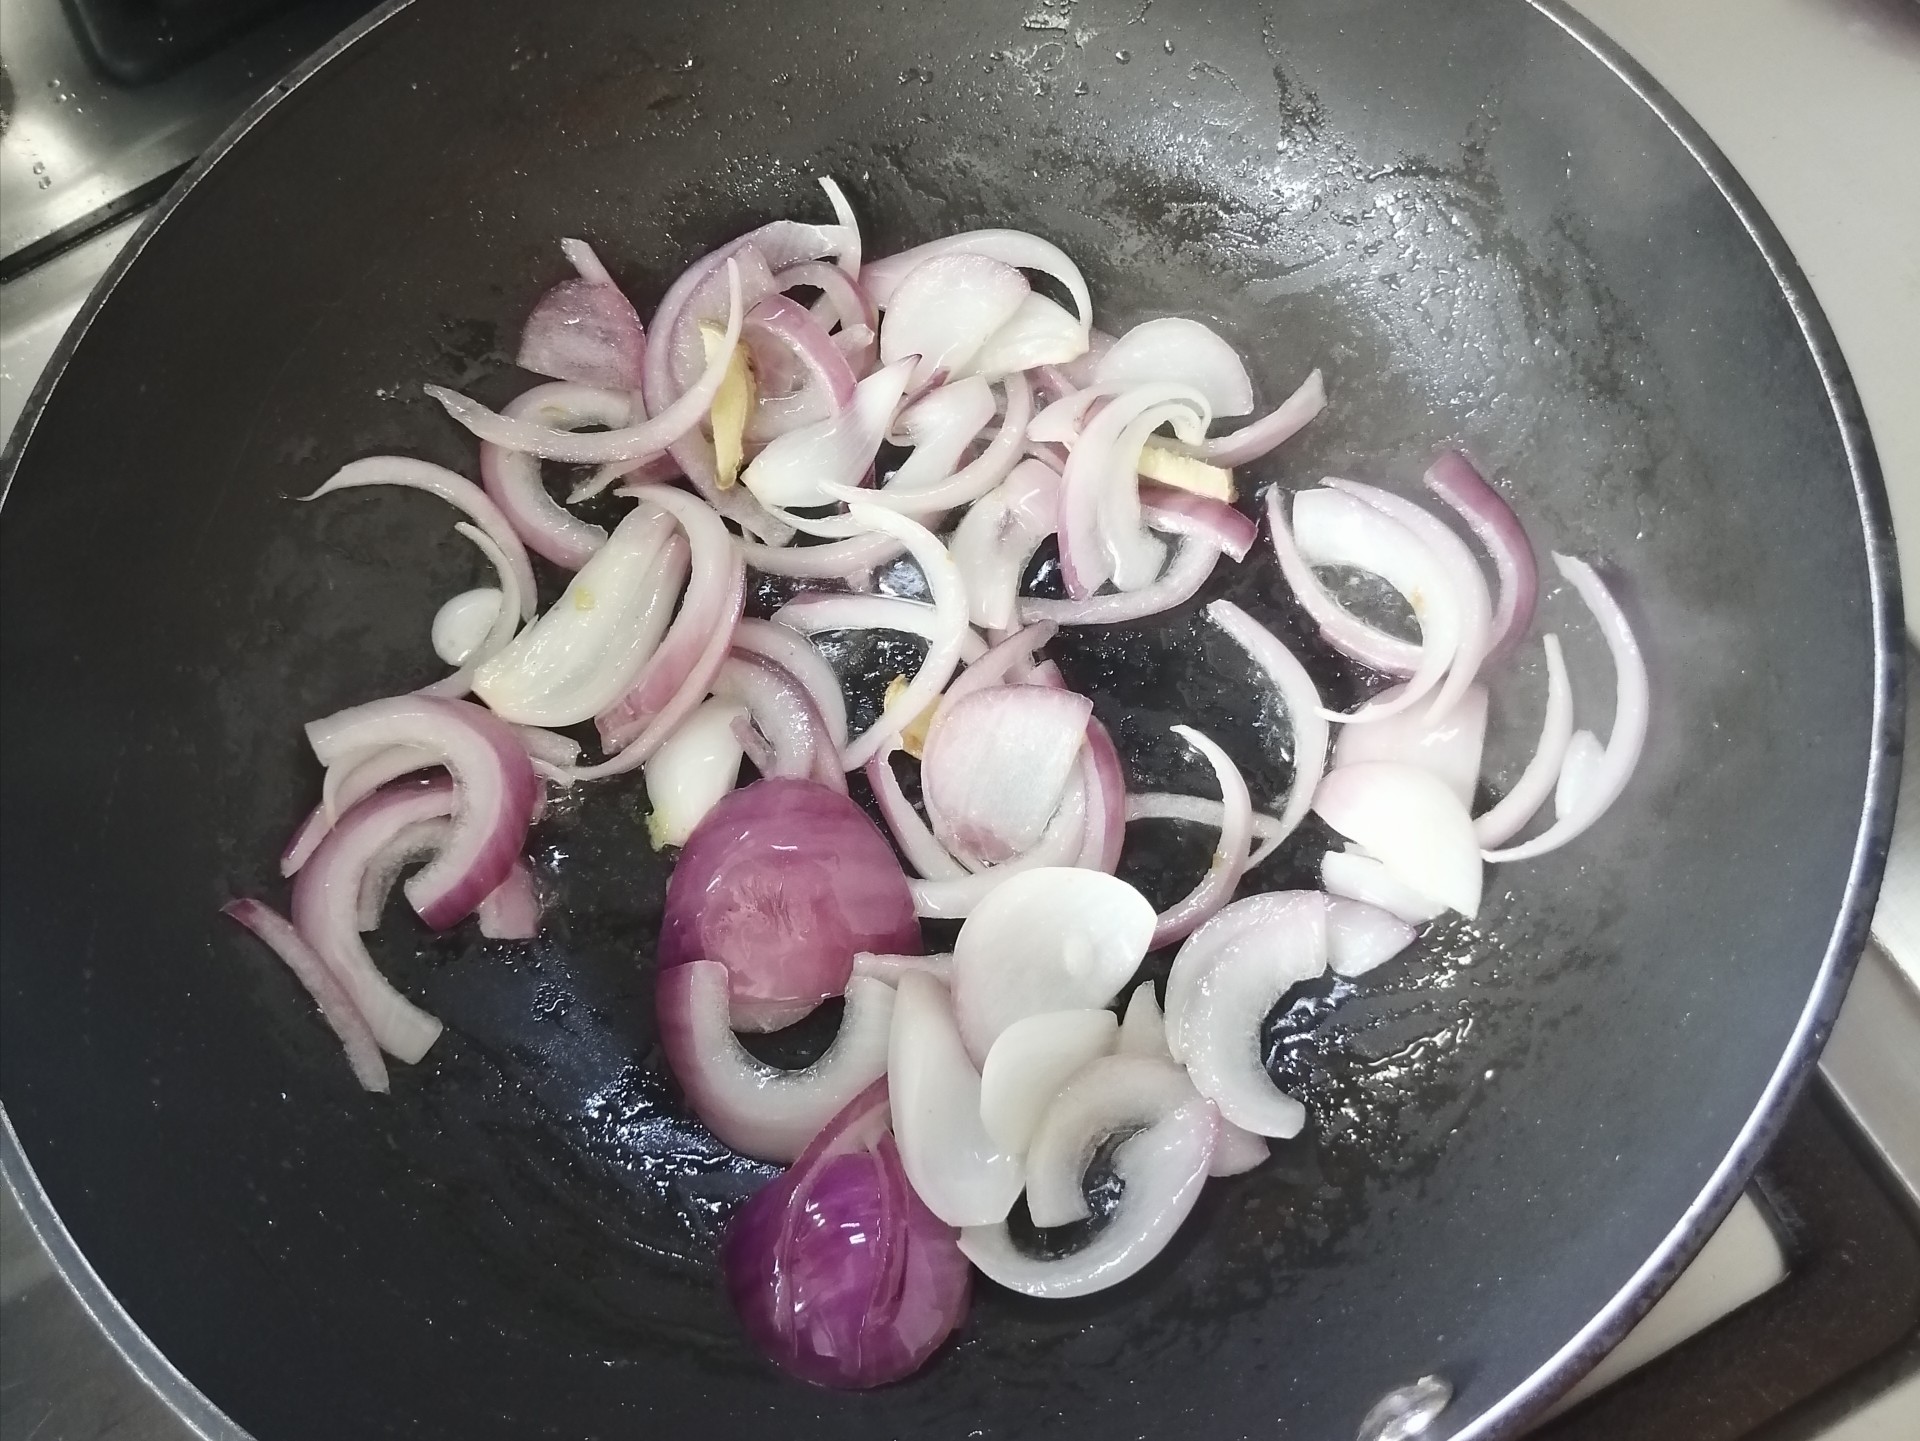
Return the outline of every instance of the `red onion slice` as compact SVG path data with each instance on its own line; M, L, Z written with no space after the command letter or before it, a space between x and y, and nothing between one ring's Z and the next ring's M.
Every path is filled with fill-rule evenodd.
M1443 451L1428 470L1423 481L1430 490L1459 514L1476 535L1494 563L1499 582L1499 599L1493 613L1487 660L1497 660L1509 652L1530 628L1538 600L1538 574L1530 540L1516 513L1460 452Z
M1247 867L1253 824L1251 799L1242 774L1222 748L1202 733L1188 726L1176 726L1171 729L1211 764L1222 793L1223 818L1220 835L1207 871L1195 888L1158 917L1149 949L1156 949L1182 939L1229 901Z
M675 532L672 517L652 505L642 505L624 517L608 540L572 577L563 595L520 636L476 670L474 693L503 718L528 725L576 725L610 706L630 687L656 652L689 569L688 547Z
M1126 819L1129 823L1145 820L1168 820L1203 825L1219 831L1226 820L1226 809L1222 802L1203 797L1157 792L1142 792L1128 794ZM1288 834L1279 819L1254 811L1252 818L1252 836L1261 843L1253 849L1247 860L1247 869L1251 870L1272 855Z
M925 974L944 986L950 984L952 959L950 952L924 955L899 955L862 952L854 957L852 975L872 978L897 986L903 976L908 973Z
M800 427L819 422L846 409L852 402L858 378L844 353L834 342L821 322L800 306L780 295L767 297L747 315L742 340L748 348L758 394L743 435L748 443L763 444Z
M1020 682L1033 663L1033 658L1057 633L1057 626L1042 623L1015 630L988 649L981 657L968 663L963 672L949 685L936 710L936 720L960 700L979 691L1003 684Z
M307 736L317 758L326 766L346 755L380 746L405 745L431 751L452 776L457 795L453 830L440 854L406 883L408 899L427 926L445 930L468 914L504 879L521 850L538 791L528 755L515 733L493 714L468 702L412 695L362 704L308 725Z
M1024 429L1031 412L1031 388L1024 376L1017 373L1004 377L1005 403L1002 419L993 439L971 460L943 478L904 489L898 473L889 485L871 496L874 503L917 515L927 515L971 505L1003 482L1020 460L1024 444Z
M1037 367L1063 364L1081 357L1087 350L1087 331L1076 317L1042 294L1028 293L1010 318L954 373L960 376L977 375L993 380Z
M1462 602L1453 589L1453 580L1420 535L1368 503L1334 488L1300 492L1294 498L1292 538L1298 543L1298 552L1309 564L1353 567L1378 575L1402 595L1418 620L1422 638L1407 686L1392 702L1370 701L1349 716L1330 712L1329 719L1340 721L1378 721L1407 708L1439 686L1452 666L1462 637ZM1308 596L1312 592L1326 595L1309 571L1306 589L1301 589L1283 555L1281 567L1311 613L1320 618ZM1323 626L1323 635L1338 648L1348 650L1343 634ZM1350 621L1377 636L1385 635L1336 606ZM1279 543L1277 510L1270 500L1270 514L1276 517L1276 547Z
M994 418L996 406L990 384L978 377L948 381L915 400L899 414L888 437L892 444L911 447L913 452L888 479L883 494L892 494L901 509L919 493L951 477L970 443ZM951 509L952 504L928 504L926 511Z
M1038 868L1007 878L986 896L963 924L954 945L954 1003L960 1030L970 1054L982 1061L1001 1032L1022 1017L1051 1011L1103 1006L1111 1001L1143 960L1156 923L1152 906L1132 886L1109 875L1077 868Z
M1483 849L1501 846L1529 822L1553 792L1573 734L1573 697L1558 637L1550 633L1543 637L1548 673L1548 687L1540 736L1534 751L1518 779L1502 799L1474 821L1476 836Z
M1126 773L1118 752L1106 728L1096 719L1089 722L1082 769L1087 791L1087 827L1076 866L1111 874L1117 869L1124 844L1126 817Z
M942 845L902 791L891 763L892 743L867 763L865 770L877 804L890 833L907 861L921 877L939 880L957 880L967 877L968 872ZM920 905L916 896L916 912Z
M1166 549L1145 527L1139 500L1138 456L1147 438L1162 424L1172 422L1178 435L1197 441L1211 419L1203 396L1188 387L1164 384L1142 386L1117 397L1088 422L1068 461L1063 480L1060 533L1062 578L1072 599L1086 599L1110 579L1123 591L1140 589L1160 577Z
M879 629L919 636L930 641L942 631L944 624L935 605L898 596L802 592L776 611L773 622L810 635L833 631ZM962 637L961 661L971 665L989 649L983 638L969 628Z
M515 364L522 369L587 386L626 391L639 389L645 348L645 334L634 308L586 242L570 238L560 243L578 277L556 285L542 296L524 325Z
M1048 1299L1088 1295L1128 1280L1161 1253L1191 1211L1205 1181L1216 1142L1217 1111L1188 1088L1190 1099L1116 1147L1112 1167L1124 1186L1119 1202L1091 1243L1065 1257L1042 1259L1018 1249L1004 1224L962 1230L961 1250L990 1280L1023 1294ZM1077 1129L1096 1124L1115 1109L1101 1098L1112 1091L1113 1070L1158 1067L1172 1079L1180 1069L1168 1062L1113 1056L1097 1062L1082 1072L1050 1109L1034 1147L1078 1152L1084 1145ZM1052 1136L1057 1127L1062 1139L1056 1144Z
M851 405L838 415L780 436L767 445L745 468L740 479L764 505L776 508L817 506L830 502L830 485L856 485L872 466L875 454L886 435L906 388L908 364L897 362L859 382Z
M734 651L756 655L779 666L806 690L837 749L847 740L847 714L844 694L839 679L828 662L800 631L783 624L744 617L735 629Z
M1020 581L1040 544L1058 528L1060 474L1041 461L1025 460L1016 465L1000 485L972 504L959 523L951 542L951 553L965 580L972 623L989 629L1006 629L1015 619Z
M1183 538L1160 577L1142 589L1097 595L1081 600L1020 599L1018 614L1023 624L1047 621L1066 626L1125 624L1167 612L1196 596L1216 567L1221 552L1214 544L1198 538Z
M1209 605L1206 616L1246 653L1273 688L1286 715L1291 734L1289 746L1293 775L1287 800L1279 818L1281 840L1290 835L1306 815L1325 769L1331 733L1316 685L1305 668L1279 638L1231 601L1219 600Z
M948 236L864 265L860 282L877 305L887 308L904 280L927 261L944 256L967 255L984 257L1018 269L1039 271L1061 282L1074 302L1084 333L1091 332L1092 300L1082 272L1064 250L1030 233L1003 229L984 229Z
M1270 534L1285 583L1318 626L1322 638L1341 653L1376 670L1395 675L1411 675L1422 661L1422 645L1393 636L1347 611L1321 585L1287 521L1282 490L1277 487L1268 490L1266 500Z
M1025 1184L1019 1156L994 1142L982 1122L982 1082L956 1028L947 988L928 975L909 973L900 977L887 1058L892 1125L906 1173L918 1197L943 1221L956 1226L992 1224L1005 1218Z
M1083 429L1096 407L1103 405L1117 393L1116 387L1092 385L1084 388L1068 390L1048 404L1030 421L1027 432L1028 439L1035 442L1072 446L1080 440Z
M506 880L481 901L476 911L477 926L483 936L494 939L529 940L538 935L542 907L531 872L523 861L516 861Z
M1086 1173L1102 1146L1115 1135L1148 1130L1175 1114L1197 1108L1201 1100L1185 1073L1167 1058L1115 1055L1091 1058L1069 1077L1037 1119L1026 1154L1027 1207L1034 1226L1049 1229L1088 1219L1092 1213L1084 1187Z
M1120 337L1093 366L1093 382L1121 391L1158 382L1170 382L1202 393L1215 416L1234 417L1251 413L1254 403L1252 383L1238 353L1212 329L1196 321L1180 317L1164 317L1140 323Z
M221 910L265 943L282 961L317 1004L325 1021L340 1041L355 1078L367 1091L384 1094L390 1090L389 1074L376 1039L345 987L311 946L287 920L261 902L251 899L229 901Z
M805 687L771 660L736 652L723 663L712 685L713 695L742 704L771 749L772 769L764 774L809 779L844 793L846 789L845 772L840 768L838 748Z
M698 825L737 784L744 749L738 727L749 724L747 708L736 701L714 698L697 707L662 744L643 766L651 808L648 819L649 836L656 848L684 845Z
M1333 764L1335 768L1371 761L1387 761L1414 766L1434 773L1467 805L1471 805L1479 776L1488 716L1488 696L1484 686L1468 686L1460 700L1437 721L1427 712L1404 711L1376 724L1344 727L1334 750ZM1378 696L1383 702L1395 699L1401 687L1390 687Z
M1326 904L1328 964L1334 974L1349 978L1361 976L1402 952L1416 940L1417 934L1412 924L1386 910L1346 898L1329 898Z
M966 919L989 893L1013 876L1040 868L1080 865L1088 831L1088 792L1083 770L1075 770L1061 802L1036 844L1008 861L962 873L957 879L933 879L909 882L917 915L927 919Z
M1174 444L1174 448L1221 467L1233 468L1245 465L1266 455L1297 433L1320 414L1326 405L1326 395L1322 373L1317 369L1312 371L1300 387L1273 411L1233 433L1207 439L1197 445Z
M1644 658L1624 611L1592 568L1584 562L1556 553L1553 561L1590 609L1609 646L1615 669L1615 708L1613 724L1601 758L1581 787L1577 805L1540 834L1516 846L1485 852L1487 861L1513 861L1533 858L1557 848L1585 831L1605 813L1624 790L1644 748L1649 710L1649 683Z
M1221 1117L1258 1135L1281 1138L1295 1136L1305 1122L1304 1106L1278 1089L1262 1061L1258 1038L1266 1017L1293 986L1323 974L1327 964L1327 921L1325 900L1316 893L1280 892L1249 897L1223 910L1182 947L1168 980L1167 1019L1170 1046L1186 1067L1195 1087L1218 1106Z
M1257 524L1229 503L1167 485L1143 482L1140 489L1143 512L1149 525L1166 532L1205 539L1236 561L1244 560L1257 539Z
M922 767L923 794L935 834L958 859L990 865L1010 859L1035 845L1060 805L1078 759L1093 705L1084 696L1024 684L979 689L942 709L928 736Z
M877 308L857 280L838 267L819 261L804 261L782 268L773 278L782 292L804 287L818 289L822 295L812 311L824 323L837 324L842 333L863 329L877 338L879 321Z
M743 1155L774 1162L793 1162L823 1125L887 1070L887 1042L895 1001L892 987L862 977L847 982L845 1012L833 1043L819 1059L801 1070L781 1070L757 1059L742 1046L730 1026L728 968L717 961L698 960L659 971L655 1000L662 1047L669 1065L696 1114L722 1142Z
M526 550L506 516L480 488L456 473L430 463L400 456L374 456L347 464L303 500L310 501L341 490L369 486L390 485L419 490L437 497L463 511L490 538L508 560L521 591L521 619L531 621L537 607L537 586Z
M469 693L477 668L500 652L513 639L523 606L511 560L482 529L466 522L457 522L454 530L475 545L493 568L499 583L492 618L484 634L456 664L457 670L422 689L422 693L457 698ZM439 628L440 618L437 614L434 628Z
M1404 497L1359 482L1330 478L1322 483L1358 498L1398 522L1423 543L1444 575L1459 616L1454 655L1445 679L1428 710L1429 718L1444 718L1466 693L1488 652L1492 630L1492 601L1478 563L1458 535L1429 511ZM1390 705L1383 697L1373 704Z
M911 366L914 390L958 371L1014 315L1030 291L1030 284L1016 268L977 254L957 253L929 258L907 273L886 299L874 295L884 312L879 334L881 360L887 367L904 361Z
M1330 895L1354 900L1387 912L1412 925L1421 925L1435 919L1447 909L1445 905L1422 895L1396 878L1381 862L1357 850L1351 849L1345 852L1328 852L1322 857L1321 884Z
M679 524L691 548L691 578L679 612L666 635L620 699L594 716L604 746L617 753L595 766L577 768L576 777L590 779L624 773L643 763L685 717L702 701L727 654L745 601L745 571L739 548L716 513L699 499L667 485L624 486L622 493L667 510Z
M822 176L819 182L834 212L840 234L835 252L838 265L849 278L856 278L861 274L863 254L862 238L856 213L838 183L830 177Z
M988 1135L1001 1150L1022 1158L1052 1101L1073 1076L1091 1062L1114 1051L1119 1024L1111 1010L1084 1008L1029 1016L1009 1026L995 1041L980 1070L980 1117Z
M433 855L444 845L450 826L451 803L450 798L435 818L415 821L398 830L363 871L357 895L356 926L362 935L377 931L383 923L385 909L392 890L403 871L412 865Z
M874 569L895 559L905 547L890 534L868 534L816 545L778 547L744 542L739 545L745 564L761 573L807 580L841 580L869 576Z
M1313 810L1334 830L1376 857L1392 876L1423 896L1429 896L1470 917L1477 913L1483 888L1483 867L1470 815L1458 796L1438 776L1413 766L1384 762L1367 762L1330 771L1314 795Z

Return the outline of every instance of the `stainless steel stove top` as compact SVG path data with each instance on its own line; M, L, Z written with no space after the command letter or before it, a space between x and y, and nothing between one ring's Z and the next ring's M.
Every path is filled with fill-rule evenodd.
M1898 134L1920 135L1920 9L1899 0L1699 0L1680 8L1658 0L1585 0L1581 6L1677 92L1750 180L1805 264L1859 377L1906 542L1902 559L1911 579L1920 560L1920 356L1911 343L1920 326L1920 166L1890 180L1880 165L1875 193L1858 197L1877 224L1832 226L1834 146L1806 141L1840 111L1857 150ZM259 93L366 4L343 0L299 6L164 81L129 90L97 77L55 0L0 0L0 343L0 437L6 436L52 351L90 289L171 179ZM103 1328L56 1271L9 1193L0 1196L0 1324L9 1342L0 1358L0 1441L187 1441L194 1433L134 1370ZM1868 950L1821 1067L1832 1100L1876 1157L1882 1180L1920 1207L1920 765L1909 765L1886 893ZM1691 1269L1609 1360L1564 1404L1570 1407L1734 1311L1782 1286L1805 1259L1782 1248L1778 1198L1755 1191L1745 1197ZM1920 1434L1920 1374L1861 1405L1841 1405L1829 1441L1909 1441ZM1577 1408L1558 1424L1582 1436ZM1785 66L1799 83L1778 83Z

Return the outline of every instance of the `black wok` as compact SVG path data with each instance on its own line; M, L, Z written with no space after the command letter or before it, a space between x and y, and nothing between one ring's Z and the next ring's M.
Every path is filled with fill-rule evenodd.
M1556 4L1105 0L705 5L419 0L362 29L246 122L164 207L70 339L9 457L0 541L2 1088L36 1216L58 1219L140 1330L213 1404L262 1441L557 1437L1346 1437L1384 1391L1435 1372L1458 1392L1432 1434L1508 1435L1622 1334L1728 1205L1814 1055L1863 934L1891 812L1899 615L1884 500L1852 387L1800 273L1744 188L1666 96ZM1273 397L1321 364L1333 408L1251 480L1303 484L1328 471L1407 483L1439 443L1465 442L1508 484L1542 545L1608 559L1649 647L1656 699L1651 748L1629 793L1580 845L1498 874L1478 923L1443 926L1415 955L1276 1022L1281 1071L1310 1096L1313 1123L1258 1173L1214 1188L1172 1255L1124 1289L1066 1306L983 1291L959 1340L918 1379L869 1396L826 1394L780 1378L742 1343L713 1277L712 1242L727 1202L758 1180L686 1121L655 1050L649 958L665 872L644 844L632 792L611 786L539 831L534 860L562 901L531 947L428 938L397 917L379 944L391 975L449 1022L449 1037L385 1099L360 1094L303 996L216 908L232 892L274 894L273 856L317 786L300 722L431 675L426 620L473 572L434 502L391 493L291 504L348 458L395 450L470 469L471 445L417 389L438 380L498 404L526 381L507 362L524 309L561 271L558 236L589 236L644 307L694 254L772 215L818 212L817 173L847 182L877 252L980 223L1037 229L1083 261L1110 325L1165 311L1216 317ZM1202 786L1163 729L1192 717L1250 757L1270 716L1190 606L1162 625L1077 636L1061 661L1117 728L1139 784ZM1215 577L1347 685L1261 562ZM1548 605L1597 726L1611 706L1604 649L1566 595ZM1200 845L1140 830L1127 865L1164 896L1200 859ZM1502 761L1525 751L1540 681L1525 667L1501 689Z

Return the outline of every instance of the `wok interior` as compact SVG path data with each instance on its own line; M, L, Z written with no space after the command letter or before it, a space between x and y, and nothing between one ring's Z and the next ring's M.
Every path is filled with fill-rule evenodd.
M1657 117L1547 17L1508 4L1006 5L901 11L848 2L730 9L419 0L331 64L255 128L157 231L78 351L21 460L4 525L5 1103L53 1199L107 1283L183 1371L260 1437L607 1435L642 1418L845 1438L910 1434L1346 1435L1381 1391L1437 1370L1459 1389L1452 1423L1495 1403L1614 1295L1678 1220L1751 1111L1805 1004L1844 893L1872 735L1873 643L1861 526L1834 421L1788 307L1737 218ZM680 1109L653 1040L650 957L667 865L646 846L642 788L618 782L567 802L538 830L531 860L558 904L531 946L428 937L396 910L376 954L450 1033L385 1099L359 1096L303 997L214 911L228 893L276 895L273 857L318 786L301 722L429 678L432 611L476 572L445 511L417 495L363 493L292 505L348 458L392 449L473 471L472 447L417 389L436 380L498 405L528 381L507 363L526 307L561 271L559 236L590 238L643 311L697 253L773 215L823 216L817 173L847 185L876 254L965 227L1006 224L1047 234L1085 267L1107 329L1166 312L1208 318L1242 350L1268 404L1321 365L1333 404L1304 435L1241 477L1245 491L1337 473L1408 487L1441 444L1464 443L1505 486L1541 545L1608 561L1650 652L1656 709L1643 771L1603 824L1566 852L1494 873L1484 910L1363 981L1315 986L1271 1027L1277 1064L1314 1119L1258 1173L1211 1188L1168 1259L1115 1293L1064 1305L982 1291L958 1343L917 1380L865 1398L815 1392L777 1378L736 1335L710 1256L728 1202L764 1173L721 1152ZM1094 696L1141 788L1207 788L1166 727L1187 720L1229 745L1261 798L1284 790L1280 719L1195 603L1161 623L1076 633L1056 647L1070 680ZM1300 624L1264 545L1212 581L1308 654L1335 696L1357 682ZM1583 724L1606 734L1612 687L1603 645L1573 598L1555 594L1541 620L1567 642ZM1537 644L1495 686L1495 759L1514 771L1530 747L1542 691ZM1164 901L1204 862L1205 838L1136 826L1124 870ZM868 701L911 653L879 640L843 658ZM1309 838L1255 880L1311 884Z

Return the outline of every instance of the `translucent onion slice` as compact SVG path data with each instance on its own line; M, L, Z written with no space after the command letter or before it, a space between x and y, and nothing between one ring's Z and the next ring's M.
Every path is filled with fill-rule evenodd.
M842 793L846 788L845 773L839 764L839 750L806 688L776 664L762 657L737 653L726 659L711 685L714 696L741 703L771 751L770 767L761 767L764 774L810 779Z
M1027 1208L1034 1224L1044 1230L1088 1219L1092 1213L1085 1190L1086 1173L1102 1145L1116 1135L1147 1130L1174 1114L1195 1109L1198 1096L1186 1073L1166 1058L1115 1055L1091 1060L1076 1071L1044 1110L1026 1151Z
M861 977L849 981L840 1029L827 1051L808 1067L789 1071L766 1064L744 1049L730 1027L728 969L717 961L699 960L659 971L655 998L662 1047L674 1075L696 1113L723 1143L744 1155L773 1162L791 1163L820 1129L863 1090L886 1073L888 1039L895 1003L893 987Z
M502 650L511 642L518 627L522 603L518 591L518 584L510 559L482 529L467 522L457 522L454 530L475 545L493 568L499 583L498 596L490 622L485 631L462 658L454 672L423 688L421 693L456 698L469 694L477 668ZM436 614L435 627L439 626L441 616Z
M1197 321L1180 317L1163 317L1138 324L1121 336L1093 366L1093 381L1119 391L1156 382L1173 382L1201 392L1215 416L1232 417L1251 413L1254 403L1252 382L1238 353L1213 330Z
M560 246L578 276L554 286L543 295L524 324L515 363L522 369L584 385L627 391L639 389L645 348L645 333L632 305L587 242L565 238Z
M1429 896L1470 917L1477 913L1483 888L1483 867L1470 815L1458 796L1438 776L1413 766L1384 762L1369 762L1330 771L1315 794L1314 810L1331 828L1376 857L1396 879L1420 894Z
M1088 351L1087 330L1075 316L1050 299L1037 293L1028 293L1011 316L954 374L961 376L979 376L992 380L1037 367L1064 364L1077 359Z
M850 407L824 420L787 433L770 442L746 467L740 479L764 505L776 508L820 506L830 502L829 485L856 485L869 470L906 389L909 365L903 361L876 372L859 383Z
M1206 617L1244 650L1270 683L1284 711L1292 733L1289 748L1293 775L1286 803L1279 816L1279 840L1291 834L1306 815L1325 770L1331 733L1316 685L1302 663L1281 640L1232 601L1220 600L1209 605ZM1278 842L1269 837L1268 850Z
M1332 757L1335 768L1370 761L1387 761L1415 766L1434 773L1467 805L1471 805L1479 777L1488 715L1488 693L1478 684L1468 687L1459 701L1436 722L1427 710L1403 711L1375 724L1343 727ZM1402 688L1397 686L1380 692L1379 699L1391 702Z
M1080 753L1093 704L1073 692L1026 685L1001 685L975 690L942 709L928 736L922 763L922 790L935 835L959 860L990 864L1008 860L1035 845L1060 806Z
M1106 874L1075 868L1038 868L1007 878L974 908L955 941L954 1003L960 1029L970 1054L982 1061L1001 1032L1022 1017L1053 1011L1104 1006L1112 1000L1144 959L1156 920L1152 906L1130 885Z
M510 871L506 879L476 907L475 918L481 934L491 939L529 940L538 935L542 908L532 873L523 861L518 861Z
M1167 1048L1164 1021L1151 980L1140 982L1131 995L1119 1028L1115 1048L1116 1053L1122 1055L1172 1058Z
M951 538L951 553L965 580L972 623L987 629L1008 629L1021 606L1018 593L1021 580L1041 543L1058 528L1060 474L1042 461L1022 460L999 486L970 506Z
M976 255L1021 269L1041 271L1059 281L1067 290L1080 319L1083 334L1091 335L1092 300L1082 272L1064 251L1049 242L1025 232L1002 229L984 229L948 236L867 264L861 274L861 283L878 306L889 306L903 280L929 259L950 255Z
M1223 826L1226 812L1222 802L1204 797L1158 792L1134 792L1127 796L1127 821L1166 820L1204 825L1217 830ZM1247 864L1249 870L1264 862L1284 840L1287 833L1278 819L1255 811L1252 820L1252 834L1259 843L1250 854Z
M1483 848L1497 847L1512 837L1536 815L1554 789L1573 735L1573 697L1558 637L1550 633L1542 638L1548 667L1548 688L1540 736L1533 753L1518 779L1501 800L1474 821L1476 836Z
M480 483L529 549L567 570L578 570L607 540L605 529L580 519L552 498L543 480L540 460L531 454L484 442L480 448ZM628 392L598 389L582 384L552 383L533 387L510 402L501 413L511 419L568 431L591 425L617 429L630 423L633 401Z
M936 953L924 955L909 955L862 952L855 955L851 974L880 980L897 987L902 977L909 972L926 974L944 986L951 983L952 953Z
M1030 292L1029 282L1016 268L978 254L956 253L928 258L907 273L882 303L884 313L880 329L880 358L887 367L905 361L911 368L914 390L953 374L978 352L989 338L1013 317Z
M996 1039L981 1069L981 1118L988 1134L1002 1151L1024 1157L1045 1112L1064 1085L1086 1065L1113 1050L1118 1030L1118 1019L1107 1009L1084 1008L1029 1016L1012 1024Z
M1328 900L1326 907L1328 934L1328 965L1336 975L1352 978L1366 973L1405 950L1418 936L1411 924L1388 911L1354 900L1336 897Z
M1019 1156L997 1145L982 1121L982 1082L955 1026L948 990L928 974L908 973L900 976L887 1059L887 1075L894 1131L906 1171L916 1194L940 1219L954 1226L989 1225L1005 1219L1025 1183Z
M502 608L503 592L498 588L489 586L470 589L451 597L436 613L431 627L430 638L435 653L446 663L457 667L482 648ZM512 608L513 618L517 623L517 606Z
M1228 468L1243 466L1268 454L1310 423L1326 407L1327 399L1322 373L1313 370L1299 388L1270 413L1230 434L1208 438L1197 445L1181 447L1210 464Z
M1266 504L1271 540L1286 584L1317 625L1322 637L1339 652L1384 673L1403 676L1411 675L1422 661L1422 646L1393 635L1350 613L1331 596L1312 571L1315 561L1308 558L1288 521L1284 492L1278 486L1267 491Z
M1212 574L1221 554L1217 546L1201 538L1183 538L1159 579L1139 589L1095 595L1083 600L1022 599L1019 603L1019 617L1023 623L1050 621L1063 625L1124 624L1161 614L1185 603L1197 594Z
M805 688L837 748L847 740L847 715L844 691L831 665L800 631L783 624L744 617L735 629L734 651L759 656L776 664Z
M916 914L927 919L965 919L992 892L1013 876L1040 869L1081 864L1089 827L1088 785L1083 771L1075 770L1059 806L1035 845L1010 859L952 879L933 879L910 882Z
M1165 988L1164 1017L1167 1045L1174 1060L1186 1062L1188 1054L1187 1019L1201 983L1218 960L1243 949L1263 953L1270 952L1290 960L1297 972L1295 983L1314 978L1324 967L1325 896L1313 891L1275 891L1244 898L1224 908L1190 937L1176 954ZM1299 937L1320 938L1303 950Z
M903 483L899 473L886 487L871 494L872 502L915 515L933 515L976 503L1004 481L1022 457L1025 429L1032 410L1031 387L1023 374L1013 373L1004 377L1005 401L1000 424L993 438L971 460L941 478L930 480L916 479L911 488Z
M994 419L996 405L990 384L976 377L949 381L919 397L898 414L888 438L890 443L911 448L911 455L887 478L887 491L909 494L950 477L973 439Z
M1118 396L1089 421L1072 450L1063 479L1060 533L1062 577L1071 598L1084 601L1111 579L1120 590L1137 590L1157 580L1164 566L1165 545L1147 530L1140 510L1138 456L1147 439L1160 425L1170 423L1183 438L1200 439L1211 418L1204 397L1189 387L1162 383L1142 386Z
M697 825L737 783L743 750L736 725L748 719L748 709L737 701L713 698L701 704L663 743L643 767L651 809L648 818L649 835L655 847L683 846Z
M1445 905L1419 893L1398 879L1379 861L1357 850L1329 851L1322 857L1321 884L1330 895L1354 900L1385 911L1412 925L1421 925L1435 919L1447 909Z
M1424 484L1463 518L1492 558L1499 581L1499 596L1493 615L1488 660L1497 660L1510 651L1530 629L1538 598L1538 572L1530 540L1516 513L1463 455L1456 451L1443 452L1425 474Z
M1158 917L1149 949L1156 949L1182 939L1229 901L1247 867L1253 828L1251 800L1244 778L1225 751L1204 734L1188 726L1175 726L1171 730L1210 763L1222 793L1223 818L1221 831L1207 871L1195 888Z
M356 1080L368 1091L385 1094L390 1090L390 1077L379 1045L345 987L292 924L259 900L239 899L228 902L221 910L265 943L283 962L317 1004L325 1021L340 1041Z

